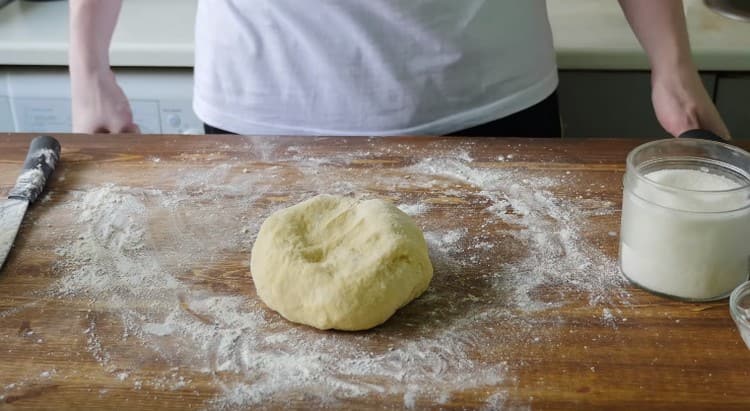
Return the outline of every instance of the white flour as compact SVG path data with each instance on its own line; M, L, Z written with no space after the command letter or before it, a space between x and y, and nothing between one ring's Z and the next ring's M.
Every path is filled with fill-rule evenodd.
M556 198L547 190L560 183L546 177L538 178L528 177L517 171L472 168L469 162L450 159L427 159L412 167L411 171L436 175L442 175L461 180L480 189L480 195L491 203L486 212L506 223L524 228L510 232L511 241L521 243L527 251L526 259L502 266L502 271L496 274L496 286L514 288L514 300L520 308L531 310L549 308L552 304L535 300L528 294L544 284L570 287L588 293L591 303L608 299L613 290L618 290L622 281L615 262L584 241L579 234L590 213L585 212L576 204ZM595 213L610 213L614 211L611 204L601 203ZM513 280L506 281L509 275Z
M628 175L623 201L621 259L623 272L634 282L649 290L676 297L697 300L714 300L724 298L737 286L748 279L750 248L747 239L750 232L750 202L747 189L742 190L742 184L725 176L693 169L663 169L646 174L645 178L660 185L648 184ZM675 191L664 186L686 191Z
M54 150L46 148L41 148L43 149L39 149L30 156L36 158L43 156L45 162L47 166L54 170L56 165L56 163L59 159L58 154Z
M43 170L39 167L35 168L29 169L22 172L17 179L14 187L11 191L13 195L20 196L23 198L28 198L33 188L43 186L46 179Z
M426 204L420 203L414 204L404 204L398 205L398 208L405 213L412 216L415 216L423 214L429 210L429 208Z
M147 387L176 390L191 389L193 372L211 376L220 394L206 406L217 409L266 406L270 398L303 397L310 406L335 406L340 400L371 395L402 398L404 407L420 407L423 402L445 404L464 391L483 393L488 408L503 407L524 363L515 361L514 354L529 344L554 343L556 337L547 328L562 321L555 310L565 293L587 293L591 304L606 304L626 298L614 262L585 240L581 231L590 215L614 212L610 204L595 200L577 202L556 198L551 191L564 180L527 176L521 170L479 167L465 151L452 158L430 158L409 167L406 181L388 170L352 169L345 181L326 164L356 164L358 153L352 153L348 161L296 159L293 171L303 181L284 181L289 163L247 173L241 163L222 165L209 170L185 170L175 182L173 191L140 189L110 185L77 192L61 205L77 215L78 229L58 251L60 279L51 292L59 298L86 297L91 303L85 335L87 352L116 381L138 390ZM400 207L422 224L433 221L425 231L436 274L426 294L403 309L385 325L366 333L326 333L287 323L245 291L228 288L222 278L222 257L243 249L247 260L256 230L268 214L318 192L371 194L392 187L422 188L422 193L399 199ZM159 377L145 374L118 354L118 344L137 344L172 366L171 371ZM119 319L123 339L115 345L102 337L100 313ZM287 184L287 191L300 193L272 203L257 203L273 193L277 184ZM482 231L469 236L464 217L483 220ZM478 212L461 205L478 201L487 206ZM160 221L159 232L149 229L156 220ZM427 219L430 213L443 213L441 218ZM477 273L479 265L489 268Z

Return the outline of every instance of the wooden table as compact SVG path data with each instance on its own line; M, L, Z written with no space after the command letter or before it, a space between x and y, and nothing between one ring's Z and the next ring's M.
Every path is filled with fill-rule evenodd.
M90 409L373 408L652 409L750 409L750 351L744 346L728 312L726 301L704 304L683 303L659 297L625 283L615 271L625 154L641 142L628 140L462 139L440 138L271 138L224 136L61 136L63 157L43 199L29 210L12 252L0 274L0 409ZM383 197L407 207L430 240L435 276L428 292L380 327L363 333L321 332L287 322L257 300L249 273L249 251L260 221L271 212L321 192ZM0 139L0 189L7 193L19 170L32 135L1 134ZM89 257L83 243L101 247ZM559 273L551 264L559 257Z

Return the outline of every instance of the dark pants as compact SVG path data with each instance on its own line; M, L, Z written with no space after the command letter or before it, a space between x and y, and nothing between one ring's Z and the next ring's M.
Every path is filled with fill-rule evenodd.
M506 117L476 126L448 134L450 136L481 137L561 137L561 130L557 92L555 92L540 103ZM206 124L204 126L206 134L235 134Z

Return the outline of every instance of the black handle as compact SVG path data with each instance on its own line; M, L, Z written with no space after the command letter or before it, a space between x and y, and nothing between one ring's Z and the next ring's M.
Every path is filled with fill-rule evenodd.
M701 129L690 130L685 132L678 137L681 138L687 138L700 139L721 142L727 142L727 141L714 133L710 131Z
M15 185L9 194L8 198L26 200L30 203L34 202L44 189L47 180L55 168L56 164L60 157L61 146L57 140L49 136L39 136L32 140L21 174L18 178Z

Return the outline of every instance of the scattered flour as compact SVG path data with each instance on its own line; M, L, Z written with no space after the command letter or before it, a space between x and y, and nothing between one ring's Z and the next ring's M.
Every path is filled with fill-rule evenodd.
M439 255L448 253L449 252L461 252L462 250L459 246L460 241L469 231L465 228L443 232L424 232L425 239Z
M612 298L613 291L620 293L619 298L627 297L621 286L623 281L615 262L582 238L579 230L586 225L588 216L574 203L556 198L548 189L560 183L546 177L529 177L516 170L483 169L472 167L470 163L453 159L429 158L411 167L410 171L450 177L474 186L491 205L486 210L489 214L488 219L496 218L505 223L522 229L509 231L512 241L520 243L525 249L527 254L524 259L507 264L496 274L497 286L515 288L514 299L520 308L531 310L550 308L549 302L536 300L531 294L538 289L545 286L571 288L588 293L592 304ZM597 214L608 211L603 204ZM608 212L615 212L610 206Z
M402 204L397 206L400 210L409 215L414 216L423 214L427 212L429 208L426 204L420 203L414 204Z
M601 319L604 324L609 326L613 328L617 328L616 320L615 316L612 313L610 309L606 308L605 308L603 309L602 310L602 314Z
M54 206L70 207L78 224L68 243L58 248L60 279L50 292L58 298L84 297L91 301L85 329L81 329L87 352L115 381L126 382L135 390L150 387L175 390L191 389L189 370L211 377L220 394L206 406L217 409L257 407L274 398L301 395L310 406L334 406L343 399L376 396L401 398L405 408L418 408L424 403L445 404L462 391L482 392L488 409L503 408L522 365L513 356L527 345L555 342L549 327L565 327L556 311L565 293L587 293L591 305L604 305L626 298L614 263L581 235L589 216L615 211L603 201L595 204L560 199L551 192L562 181L548 177L535 177L516 169L481 168L465 150L448 157L427 158L406 168L412 178L405 182L395 179L385 167L380 175L368 168L342 182L339 174L327 173L327 167L351 164L344 157L318 161L309 155L292 170L303 178L300 198L290 197L273 204L258 204L288 172L289 164L250 172L240 164L183 172L170 191L107 185L58 196ZM438 207L413 197L399 207L423 223L427 213L450 212L450 218L436 218L438 224L424 228L436 275L428 292L398 312L392 320L368 333L325 333L287 323L248 292L226 288L221 257L242 248L249 255L254 233L269 213L298 201L311 192L362 193L378 187L399 186L427 187L461 201L485 204L465 212L461 204ZM117 344L137 344L175 368L159 377L143 373L119 354ZM115 344L100 330L114 322L122 329L122 340ZM480 219L482 231L470 233L462 218ZM161 221L159 233L150 229L154 221ZM602 308L604 322L612 313Z

